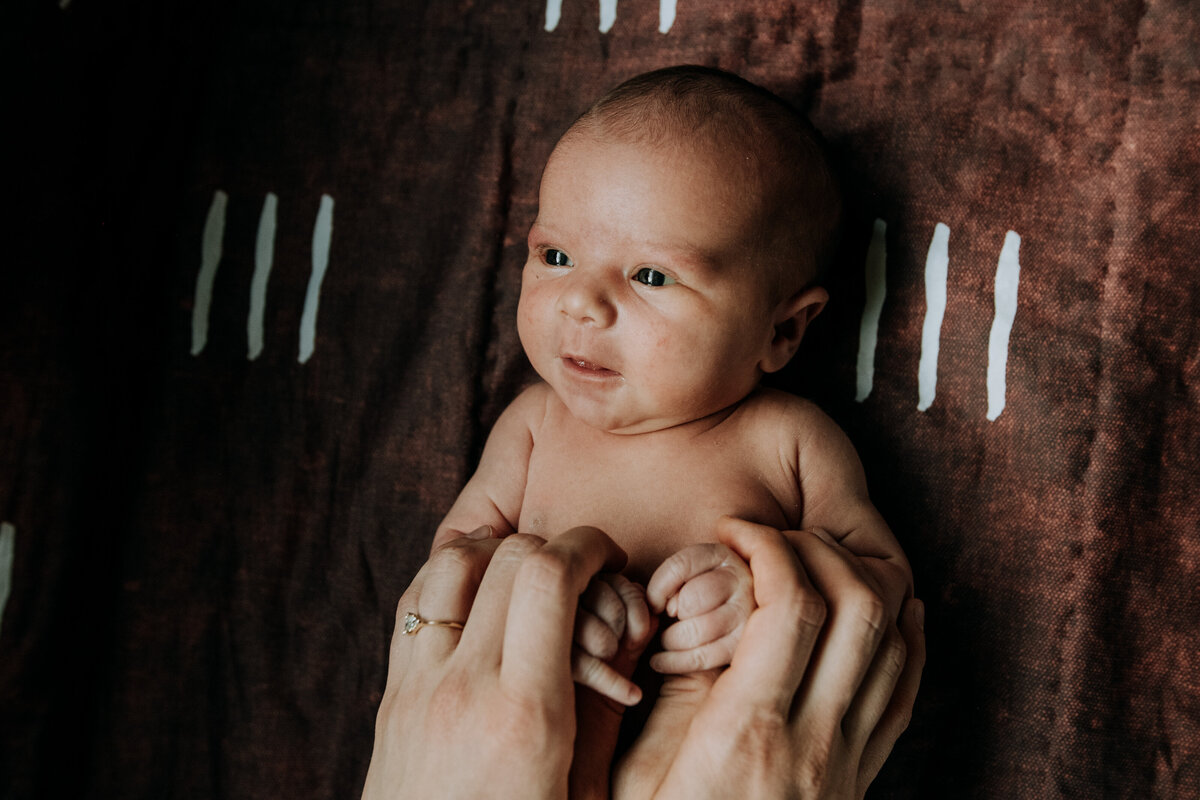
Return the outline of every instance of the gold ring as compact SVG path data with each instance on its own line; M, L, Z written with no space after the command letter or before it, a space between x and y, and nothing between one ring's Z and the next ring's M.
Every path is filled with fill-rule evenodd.
M404 635L414 635L423 627L429 626L434 627L444 627L459 630L463 629L463 623L452 621L426 620L414 612L408 612L405 617L402 624L402 631Z

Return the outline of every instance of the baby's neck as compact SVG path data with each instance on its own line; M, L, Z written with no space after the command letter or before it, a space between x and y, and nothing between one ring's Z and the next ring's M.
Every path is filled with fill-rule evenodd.
M661 439L669 439L673 437L688 439L709 433L717 429L733 417L746 402L759 389L755 389L751 394L726 407L701 417L636 432L614 432L595 427L572 416L564 405L562 411L578 424L604 437L611 436L630 441L643 437Z

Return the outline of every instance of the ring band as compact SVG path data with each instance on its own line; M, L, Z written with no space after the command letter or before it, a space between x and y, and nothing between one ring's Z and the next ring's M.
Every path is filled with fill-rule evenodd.
M414 635L422 628L427 626L434 627L444 627L458 630L462 630L464 626L463 623L452 621L428 620L423 618L414 612L408 612L405 617L402 623L402 631L404 635Z

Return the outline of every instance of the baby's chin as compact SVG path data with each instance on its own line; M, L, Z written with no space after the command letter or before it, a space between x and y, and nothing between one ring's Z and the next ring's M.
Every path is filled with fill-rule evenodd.
M551 370L544 372L538 372L552 389L559 400L574 419L589 428L614 435L638 435L663 431L693 424L702 424L715 416L725 414L731 407L724 407L713 398L707 405L684 402L675 404L651 403L644 396L639 403L633 396L634 387L621 381L604 387L581 387Z
M627 410L610 408L611 404L589 402L575 398L565 397L560 393L560 398L573 418L584 425L595 430L616 435L634 435L655 432L673 426L672 421L631 413Z
M659 415L624 413L607 409L594 407L589 404L567 402L563 402L569 412L577 421L590 428L609 434L630 436L654 433L678 428L700 422L695 414ZM701 419L712 415L700 415Z

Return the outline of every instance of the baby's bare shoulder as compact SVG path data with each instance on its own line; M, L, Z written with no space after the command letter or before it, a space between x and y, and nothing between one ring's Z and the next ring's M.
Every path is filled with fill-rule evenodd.
M502 420L506 417L521 421L531 429L537 429L551 411L551 403L557 399L553 391L546 383L539 381L526 388L513 399L502 415Z
M790 438L804 439L817 435L841 431L834 421L813 402L801 397L778 390L767 388L759 388L744 401L741 413L746 424L758 434L777 438L782 434Z
M767 421L773 417L803 421L813 415L826 416L813 402L799 396L768 387L760 387L753 392L743 401L742 412Z
M763 388L748 397L743 411L750 430L756 438L766 443L778 446L785 457L794 458L799 466L811 469L829 461L838 462L850 460L857 464L857 457L848 438L838 425L814 403L804 398L774 389Z

